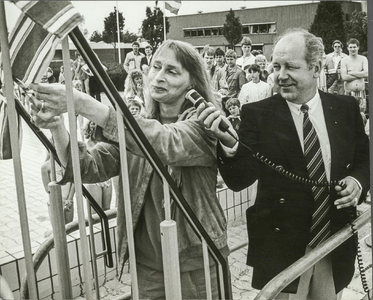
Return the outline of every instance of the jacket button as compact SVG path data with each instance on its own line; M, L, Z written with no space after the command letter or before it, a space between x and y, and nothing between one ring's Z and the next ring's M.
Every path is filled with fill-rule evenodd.
M279 203L283 204L284 202L285 204L285 199L284 198L280 198L279 201Z
M346 168L347 170L350 169L351 165L349 163L347 166L346 164Z
M280 228L275 228L275 232L280 232Z

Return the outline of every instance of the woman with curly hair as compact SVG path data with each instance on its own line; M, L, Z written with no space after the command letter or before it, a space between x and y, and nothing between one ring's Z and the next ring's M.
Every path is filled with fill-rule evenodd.
M133 100L136 96L141 99L141 100L144 104L143 83L143 74L140 70L136 69L131 71L130 71L125 81L125 89L124 93L125 101L128 102L129 100Z

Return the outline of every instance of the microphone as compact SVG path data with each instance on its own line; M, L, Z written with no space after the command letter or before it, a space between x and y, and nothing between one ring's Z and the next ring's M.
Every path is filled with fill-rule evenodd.
M206 101L196 90L192 89L188 91L185 97L187 99L191 101L196 108L201 104L204 103L206 108L207 106L208 108L208 104ZM229 131L229 126L226 122L226 121L222 119L219 125L219 129L224 132L228 132L231 136L234 136L230 130Z

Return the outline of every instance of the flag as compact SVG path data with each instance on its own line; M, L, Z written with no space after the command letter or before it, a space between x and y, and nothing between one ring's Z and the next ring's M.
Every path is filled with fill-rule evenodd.
M165 1L165 8L176 15L177 15L179 10L181 6L181 1Z
M32 82L39 82L47 69L54 55L55 50L60 41L58 37L49 33L30 19L26 15L22 14L19 18L14 28L9 37L9 50L13 76L17 77L28 84Z
M12 1L15 5L21 9L28 17L41 26L46 30L52 34L56 35L61 39L65 38L67 34L83 21L83 17L79 13L72 4L71 1Z
M13 75L28 84L32 82L39 82L46 71L50 63L54 56L55 50L60 41L64 37L84 19L81 16L72 5L70 1L13 1L15 5L25 13L21 15L9 36L9 48Z

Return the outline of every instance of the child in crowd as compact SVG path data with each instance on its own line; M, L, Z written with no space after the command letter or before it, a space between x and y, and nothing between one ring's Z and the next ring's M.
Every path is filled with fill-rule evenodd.
M74 207L73 202L75 191L75 187L73 183L67 183L61 186L63 206L65 224L72 222L74 217ZM48 184L52 181L52 176L51 172L52 172L50 157L49 151L47 154L46 161L42 164L41 169L41 176L45 191L49 194L50 193ZM55 162L56 178L57 183L62 177L62 171L59 165ZM45 237L49 236L51 232L47 231L45 234ZM49 198L47 203L48 207L48 211L50 208ZM54 142L52 139L51 142L54 146ZM49 211L50 219L51 215Z
M262 54L257 54L255 58L255 64L259 65L260 69L260 80L266 82L267 82L267 78L269 74L269 73L267 70L267 61L266 57Z
M129 99L128 106L128 107L132 115L135 117L141 116L141 113L143 109L143 107L139 99L134 98L136 99L130 100Z
M84 185L88 191L102 208L104 210L109 210L110 208L112 197L112 182L110 178L108 181L90 184L86 184ZM96 131L97 127L96 124L91 121L88 121L85 127L85 140L88 149L94 147L99 140L100 139L96 139Z
M241 122L240 115L240 101L236 98L231 98L227 100L225 104L226 109L229 111L230 115L227 117L230 122L235 130L238 131Z

